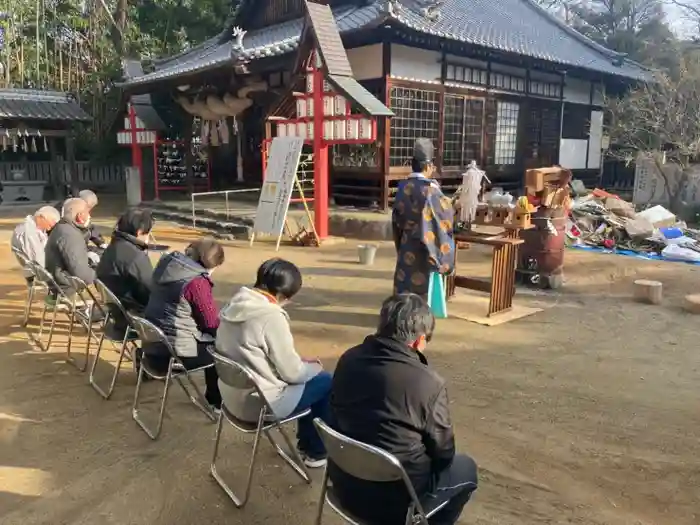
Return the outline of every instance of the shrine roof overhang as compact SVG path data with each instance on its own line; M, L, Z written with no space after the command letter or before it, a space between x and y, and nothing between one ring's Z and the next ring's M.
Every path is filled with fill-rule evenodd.
M0 89L0 120L16 120L29 121L34 120L72 122L83 122L90 121L91 117L84 111L71 95L62 92L24 89Z
M408 29L449 42L464 43L487 49L520 55L561 65L564 70L570 67L637 81L651 80L651 71L621 54L610 50L581 34L530 0L449 0L429 2L422 0L369 0L367 4L338 6L333 11L341 35L364 29L386 25ZM304 17L246 33L239 47L229 30L193 49L157 64L157 71L125 81L121 86L127 89L203 72L218 68L286 54L297 49L304 24Z

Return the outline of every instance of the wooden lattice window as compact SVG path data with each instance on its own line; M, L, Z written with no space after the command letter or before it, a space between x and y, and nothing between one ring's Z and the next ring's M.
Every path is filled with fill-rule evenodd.
M485 86L488 82L488 72L486 69L482 69L456 64L448 64L446 70L446 80L456 82L468 84L481 85Z
M481 163L483 128L484 103L483 99L446 95L444 105L443 157L442 162L443 167L465 167L473 160Z
M561 91L562 87L560 83L541 81L535 80L531 80L529 90L531 94L539 96L554 98L561 98Z
M542 165L550 165L556 163L558 157L560 126L561 120L560 115L561 105L553 102L541 101L537 103L533 99L531 103L525 129L526 130L527 144L526 158L538 159Z
M520 107L518 103L512 102L498 101L497 106L496 131L495 144L495 154L494 163L497 165L511 165L515 164L517 145L517 135L519 111Z
M427 138L432 140L437 148L439 121L439 98L436 92L411 88L393 87L390 94L390 106L395 115L391 120L390 166L410 166L415 141L419 138Z

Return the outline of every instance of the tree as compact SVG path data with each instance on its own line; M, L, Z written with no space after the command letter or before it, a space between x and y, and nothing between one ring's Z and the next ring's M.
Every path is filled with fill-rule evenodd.
M671 211L677 213L683 209L682 196L691 179L692 164L700 158L700 111L700 63L692 62L682 67L677 78L660 73L654 81L639 86L620 98L614 98L607 101L608 124L607 129L613 148L611 155L631 163L636 161L640 155L649 158L658 170L664 182L664 190L668 198Z
M588 37L615 51L626 54L631 58L647 65L658 67L669 67L668 60L674 52L675 38L666 21L662 0L590 0L572 2L571 9L574 13L573 22L574 27Z

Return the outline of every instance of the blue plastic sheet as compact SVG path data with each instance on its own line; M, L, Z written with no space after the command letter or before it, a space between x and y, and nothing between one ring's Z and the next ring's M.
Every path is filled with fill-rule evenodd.
M700 261L697 262L680 259L665 257L661 255L653 253L638 253L630 250L618 249L608 249L601 247L597 247L585 245L572 245L567 247L570 248L609 254L627 256L647 260L667 262L679 262L692 265L700 265Z

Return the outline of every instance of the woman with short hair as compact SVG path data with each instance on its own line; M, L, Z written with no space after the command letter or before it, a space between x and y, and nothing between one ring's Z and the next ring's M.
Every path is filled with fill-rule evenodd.
M326 465L326 452L313 424L315 416L327 421L332 376L323 370L319 360L303 360L296 351L289 321L289 316L283 308L302 288L302 274L292 262L277 258L265 262L258 269L254 287L242 287L221 311L221 324L217 334L216 347L219 352L243 366L251 373L277 418L281 419L303 410L311 408L311 414L299 419L297 435L299 450L306 465L312 469ZM221 382L220 386L225 407L235 416L243 421L258 422L260 405L254 389L234 388Z
M131 208L120 216L112 236L112 240L102 256L96 270L97 278L101 281L116 295L127 310L140 315L148 303L152 281L153 266L147 254L149 236L155 222L151 210ZM126 328L126 319L119 319L117 324L121 327Z
M203 238L191 243L184 252L172 252L162 257L154 270L152 288L145 314L145 318L162 330L176 353L187 369L195 369L213 363L213 358L207 348L213 344L219 325L219 312L213 297L213 283L210 277L214 270L224 263L224 249L215 239ZM150 365L162 372L166 372L170 361L170 352L162 345L145 345L143 349ZM206 389L205 398L215 408L219 408L221 403L218 385L218 378L214 366L205 370Z

